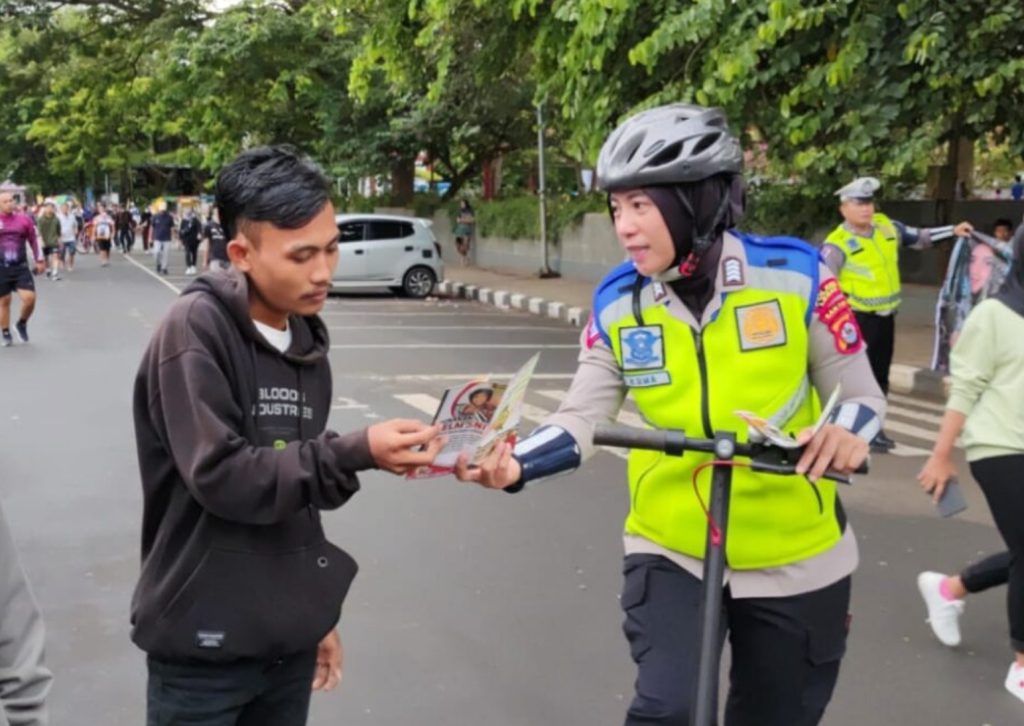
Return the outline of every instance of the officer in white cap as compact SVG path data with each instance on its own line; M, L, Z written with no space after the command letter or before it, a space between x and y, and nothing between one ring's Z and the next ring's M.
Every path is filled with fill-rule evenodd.
M968 235L972 229L970 223L929 228L916 228L891 219L875 209L874 196L882 184L875 177L858 177L835 192L840 199L839 209L844 221L825 238L822 250L824 261L837 277L847 297L862 331L872 369L883 392L887 393L894 341L894 317L899 307L901 287L898 263L899 248L926 249L940 241ZM890 450L896 443L880 430L872 443L872 451L883 452Z

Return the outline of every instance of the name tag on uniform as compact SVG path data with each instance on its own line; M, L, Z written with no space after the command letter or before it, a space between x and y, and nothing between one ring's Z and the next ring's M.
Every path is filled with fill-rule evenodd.
M741 350L745 352L767 348L782 346L787 342L784 320L778 300L771 301L738 307L736 309L737 324Z
M622 353L622 367L624 371L664 368L665 364L663 333L662 326L658 325L626 327L619 330L619 340Z
M652 387L671 384L671 379L670 374L665 370L648 373L623 374L623 382L627 387L632 388Z

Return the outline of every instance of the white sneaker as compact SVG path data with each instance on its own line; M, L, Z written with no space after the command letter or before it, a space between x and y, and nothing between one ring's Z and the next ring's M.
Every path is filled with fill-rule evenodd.
M1010 693L1020 700L1024 702L1024 667L1018 666L1014 661L1010 667L1005 682L1005 687Z
M959 618L963 611L966 603L962 600L948 600L941 595L940 586L946 576L936 572L923 572L918 575L917 582L920 593L925 602L928 613L927 621L930 625L937 639L946 646L954 647L960 644L961 640L959 625Z

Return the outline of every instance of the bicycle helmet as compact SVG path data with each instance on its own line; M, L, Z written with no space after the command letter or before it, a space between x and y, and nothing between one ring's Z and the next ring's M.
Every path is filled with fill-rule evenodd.
M596 170L599 188L604 191L697 182L718 174L738 175L743 169L743 154L738 140L729 131L724 113L720 109L677 103L651 109L632 116L612 132L601 149Z

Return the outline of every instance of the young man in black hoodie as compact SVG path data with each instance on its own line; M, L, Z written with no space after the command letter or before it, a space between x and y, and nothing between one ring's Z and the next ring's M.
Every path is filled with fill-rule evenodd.
M234 268L204 274L182 294L156 332L143 359L135 385L134 416L144 496L141 575L132 600L132 638L148 655L148 726L185 723L206 726L292 726L306 723L311 688L333 688L340 678L341 643L334 628L357 564L325 539L318 511L340 507L360 486L355 472L378 467L398 474L432 461L441 445L437 429L413 420L393 420L345 435L326 430L332 394L328 333L319 317L338 257L338 236L327 180L313 163L285 146L248 150L220 172L216 194Z

